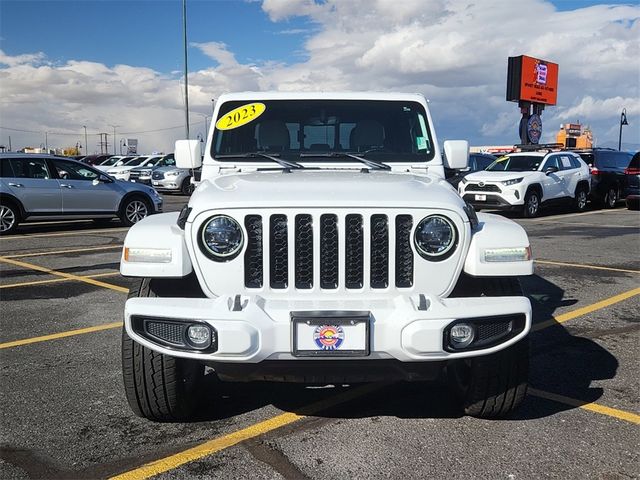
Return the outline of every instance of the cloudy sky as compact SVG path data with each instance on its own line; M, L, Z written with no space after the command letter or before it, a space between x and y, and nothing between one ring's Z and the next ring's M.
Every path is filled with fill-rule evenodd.
M578 121L591 127L599 146L617 146L620 114L625 107L630 126L624 127L623 142L636 149L640 141L640 6L637 1L628 3L579 0L297 0L232 1L188 0L189 77L192 137L204 133L205 116L211 114L212 99L227 91L258 90L360 90L421 92L429 99L440 139L466 138L474 145L517 144L518 105L505 101L507 57L525 54L560 64L558 104L543 112L543 141L553 141L560 124ZM87 127L89 154L99 149L97 132L108 132L111 152L115 124L117 146L122 138L139 138L141 151L171 151L174 140L184 137L182 6L181 0L65 1L0 0L0 144L8 145L10 135L13 149L44 144L57 148L85 142L83 125Z

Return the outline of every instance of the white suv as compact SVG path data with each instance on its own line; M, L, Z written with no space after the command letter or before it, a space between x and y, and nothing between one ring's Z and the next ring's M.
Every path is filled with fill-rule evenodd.
M520 225L497 215L477 214L445 179L444 168L465 169L468 163L467 141L445 141L443 161L426 99L418 94L249 92L223 95L218 99L203 161L198 140L176 141L175 157L178 168L202 168L202 180L182 212L155 215L136 224L126 235L120 273L139 279L125 305L122 351L124 383L129 404L136 414L159 421L184 419L197 414L197 398L209 390L203 383L214 377L224 381L263 380L328 384L402 379L415 381L448 378L466 413L481 417L505 416L519 405L526 393L531 304L519 288L518 277L534 273L528 236Z
M557 204L571 204L579 211L585 210L590 186L590 176L589 169L580 156L572 152L562 151L543 152L533 151L508 154L499 158L483 171L473 173L463 178L458 187L461 197L477 209L520 209L527 218L537 216L541 207Z

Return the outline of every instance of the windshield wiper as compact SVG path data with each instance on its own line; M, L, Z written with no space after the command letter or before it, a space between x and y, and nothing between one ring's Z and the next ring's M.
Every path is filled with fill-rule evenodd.
M364 164L373 169L386 170L391 170L390 166L384 163L371 160L364 158L364 157L347 152L321 152L317 153L304 153L300 154L300 158L313 157L324 157L328 158L343 157L348 157L356 160ZM369 152L369 151L362 153L365 154Z
M276 156L280 154L269 155L261 152L248 152L250 153L236 154L227 154L217 155L213 158L220 159L245 158L253 158L260 157L268 159L280 165L285 168L290 169L294 168L299 169L305 168L302 165L296 162L282 159Z

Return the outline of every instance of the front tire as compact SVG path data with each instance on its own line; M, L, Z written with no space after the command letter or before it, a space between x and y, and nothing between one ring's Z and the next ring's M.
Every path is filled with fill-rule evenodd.
M19 210L13 202L3 200L0 204L0 234L4 235L14 233L17 228L20 218L20 214Z
M186 177L183 181L181 185L181 191L182 195L190 195L191 193L191 177Z
M129 227L137 223L144 218L151 214L151 206L149 201L140 196L134 196L125 200L121 208L119 216L123 224Z
M530 218L536 217L538 215L540 207L540 197L539 193L535 190L530 190L525 194L524 204L524 208L523 213L525 217Z
M172 357L156 352L133 341L123 328L122 337L122 368L126 397L133 412L138 416L157 421L168 422L189 420L193 417L198 406L204 382L204 365L194 360ZM171 286L162 285L163 280L143 279L137 287L132 288L128 298L164 296L160 294Z
M447 373L450 387L455 393L465 414L480 418L499 418L508 415L520 406L526 395L528 384L529 358L529 341L528 337L507 348L493 354L451 361L447 366ZM453 297L478 296L521 296L522 292L518 279L511 277L495 277L483 279L466 276L462 276L452 294Z

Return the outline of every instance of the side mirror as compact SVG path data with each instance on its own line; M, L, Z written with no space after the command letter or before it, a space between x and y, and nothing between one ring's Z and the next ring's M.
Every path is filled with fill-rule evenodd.
M202 163L201 144L200 140L179 140L175 142L174 155L177 168L192 169L200 167Z
M469 143L465 140L449 140L444 142L444 152L445 156L444 163L445 168L460 170L464 169L468 167L469 149Z
M113 181L112 179L107 176L103 175L100 175L100 176L92 180L92 184L95 186L99 185L101 183L112 183Z
M117 162L114 166L122 166L124 163L125 162L121 160Z
M559 169L558 168L554 166L551 166L545 169L545 173L546 175L550 175L550 174L558 172Z

